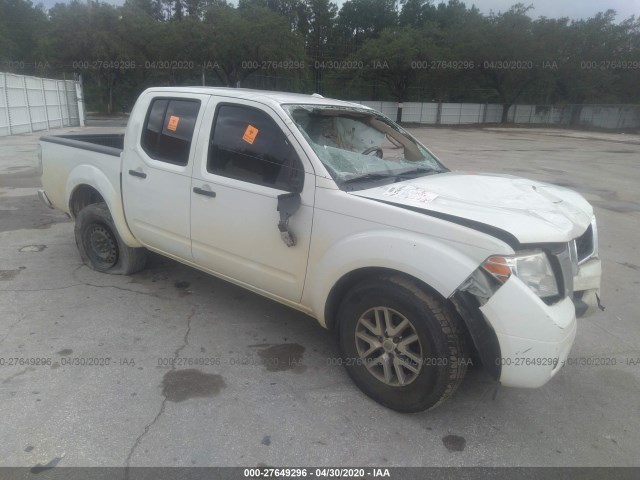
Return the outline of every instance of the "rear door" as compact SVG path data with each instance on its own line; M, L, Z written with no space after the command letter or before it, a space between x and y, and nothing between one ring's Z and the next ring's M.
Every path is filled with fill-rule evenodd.
M192 219L191 224L193 256L197 263L212 271L241 283L295 302L300 300L304 283L312 227L315 178L311 165L292 133L272 109L259 103L238 99L228 100L212 97L207 116L213 125L207 146L198 152L199 163L194 167L192 186ZM279 230L278 195L293 193L300 193L301 205L289 221L289 227L296 239L296 244L290 247L285 244Z
M191 178L196 141L209 95L175 94L167 96L149 95L145 103L147 112L143 122L131 130L139 132L137 140L126 142L122 175L122 183L125 212L130 229L137 239L146 246L175 257L191 260L190 227L190 200Z

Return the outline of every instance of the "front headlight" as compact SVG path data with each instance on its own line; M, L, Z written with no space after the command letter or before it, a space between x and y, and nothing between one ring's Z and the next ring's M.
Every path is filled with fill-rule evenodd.
M534 251L511 256L494 256L490 257L483 263L482 267L495 278L502 283L506 282L512 274L516 276L523 282L537 295L542 298L554 296L559 294L557 281L550 263L545 253L541 251Z

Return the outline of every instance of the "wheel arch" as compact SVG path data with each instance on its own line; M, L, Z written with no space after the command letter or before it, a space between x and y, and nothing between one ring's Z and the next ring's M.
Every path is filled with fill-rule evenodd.
M342 276L332 287L325 303L324 313L325 327L333 332L337 324L336 316L341 302L345 295L356 285L360 282L366 279L377 278L381 280L395 276L400 277L413 283L419 288L426 292L434 295L446 301L446 298L441 295L437 290L420 279L404 272L390 268L382 267L363 267L349 272Z
M74 220L80 211L87 206L92 204L104 202L106 203L104 199L98 190L92 186L85 184L80 184L75 187L70 196L69 201L69 213Z
M92 165L83 164L78 166L71 171L68 177L66 187L66 195L68 212L72 218L76 217L80 210L90 204L104 202L108 208L122 241L128 246L134 248L142 246L132 234L126 221L120 190L114 183L119 187L119 175L117 180L110 179L103 171Z
M441 298L448 299L460 285L478 266L481 260L490 255L480 248L468 249L445 242L441 239L406 231L394 231L387 229L377 229L358 233L342 239L320 254L312 251L310 255L310 263L303 295L303 303L309 306L321 325L326 327L334 320L336 305L346 289L356 281L369 275L395 273L411 279L427 291L437 293Z

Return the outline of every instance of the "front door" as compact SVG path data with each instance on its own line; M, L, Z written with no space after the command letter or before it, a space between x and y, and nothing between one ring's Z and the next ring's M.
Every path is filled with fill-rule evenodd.
M197 153L202 159L193 172L191 195L191 231L193 255L195 262L221 275L246 285L295 302L300 300L304 283L311 234L315 180L312 169L300 146L277 114L265 106L250 101L236 100L232 103L213 99L208 110L214 122L208 146ZM301 205L289 220L289 228L295 238L295 245L287 246L279 230L278 196L292 192L300 194Z

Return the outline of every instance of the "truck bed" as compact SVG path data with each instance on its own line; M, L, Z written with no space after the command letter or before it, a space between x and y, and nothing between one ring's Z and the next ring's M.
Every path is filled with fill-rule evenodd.
M124 147L124 134L92 134L71 134L47 136L41 137L40 142L42 151L41 166L43 172L42 181L44 189L53 206L71 215L69 200L75 188L75 183L82 183L89 178L93 184L99 183L103 192L108 192L107 204L114 215L122 214L121 193L120 189L121 157ZM68 178L73 178L74 182L69 182Z
M68 135L61 135L43 136L40 140L44 142L56 143L57 144L106 154L118 157L123 150L124 142L124 134L70 134Z

